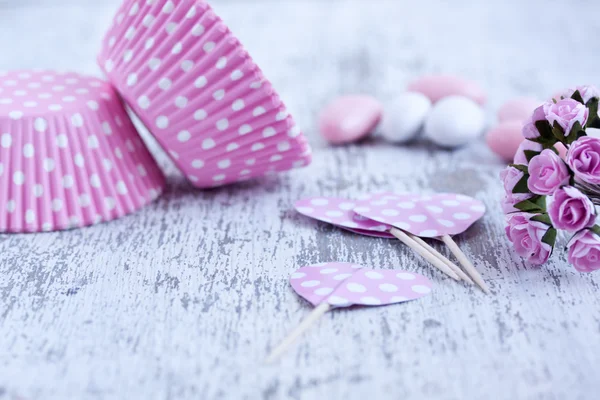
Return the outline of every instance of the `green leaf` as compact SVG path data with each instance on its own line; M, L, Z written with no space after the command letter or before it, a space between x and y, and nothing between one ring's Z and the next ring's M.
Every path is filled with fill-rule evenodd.
M580 122L578 121L576 121L573 125L570 132L569 131L569 135L573 134L574 132L578 132L583 130L583 127L582 127Z
M571 96L571 98L583 104L584 104L584 102L580 92L578 91L580 90L576 90Z
M600 117L595 117L594 119L590 118L586 126L592 128L600 128Z
M596 225L595 225L589 229L591 230L596 234L600 236L600 226Z
M569 145L571 144L579 138L586 135L584 130L580 123L578 122L579 121L575 122L569 134L565 137L565 141L564 142Z
M541 222L547 225L552 226L552 223L548 214L544 213L535 216L531 218L531 220Z
M549 138L545 138L540 136L540 137L532 139L526 139L533 142L538 143L542 145L544 149L548 149L553 147L557 142L558 140L553 136Z
M597 116L598 112L599 100L597 97L593 97L587 102L586 107L588 108L589 112L589 116Z
M524 175L515 186L512 191L512 193L516 194L521 193L530 193L527 183L529 176L529 174L524 174Z
M558 123L557 121L554 121L554 123L552 127L552 133L554 137L558 140L562 142L565 138L565 133L563 129Z
M557 235L557 231L555 228L551 227L551 229L550 227L544 236L543 235L542 242L543 242L553 247L554 247L556 241Z
M533 213L538 213L543 211L536 203L531 201L531 199L527 199L517 203L513 206L517 209L524 212Z
M539 133L542 138L548 139L553 137L552 128L551 124L546 120L542 120L540 121L536 121L534 124Z
M537 196L535 198L529 199L537 205L544 211L546 211L546 196Z
M600 118L598 115L599 99L593 96L586 105L589 111L588 121L587 122L586 127L600 128Z
M533 150L524 150L524 154L528 162L531 161L532 158L540 154L540 152ZM557 150L555 149L554 149L555 151Z
M520 171L525 173L526 175L528 172L528 167L527 165L517 164L510 164L508 165Z

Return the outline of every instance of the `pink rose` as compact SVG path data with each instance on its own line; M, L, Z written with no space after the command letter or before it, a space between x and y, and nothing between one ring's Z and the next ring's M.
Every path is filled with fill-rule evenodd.
M535 139L541 136L535 125L535 122L542 121L546 119L546 110L550 107L552 103L548 102L541 105L534 110L530 119L523 127L522 131L522 135L527 139Z
M582 230L575 235L568 244L569 249L568 260L575 268L577 270L581 272L591 272L600 268L600 237L590 230Z
M548 208L548 213L552 222L554 227L558 229L562 229L571 232L575 232L588 227L593 226L596 218L594 205L591 200L577 189L571 186L566 186L556 191Z
M528 180L528 187L531 192L541 195L551 195L560 187L569 184L570 176L567 166L559 156L550 149L545 149L531 160L528 169L530 176Z
M529 163L526 157L524 151L529 150L539 152L541 152L543 148L541 144L534 142L530 140L524 140L520 145L515 154L514 159L514 164L528 165Z
M502 179L505 192L505 196L501 204L504 213L506 214L520 211L514 207L514 205L524 200L531 198L533 194L527 193L511 193L517 183L521 180L524 175L522 171L508 165L500 174L500 178Z
M502 202L502 208L505 214L520 211L513 206L519 202L532 197L532 195L528 193L519 193L513 194L512 191L515 186L524 175L522 171L508 165L500 174L500 178L502 179L506 195Z
M568 135L576 122L580 123L582 127L586 125L589 113L587 107L574 99L566 98L558 101L556 104L550 102L550 106L546 110L546 120L551 124L549 125L554 126L554 122L557 122L563 129L566 135Z
M511 193L518 182L523 178L524 174L523 172L511 166L507 166L500 174L500 178L502 179L504 188L506 193Z
M566 159L567 163L574 172L576 177L586 182L594 184L600 184L600 139L587 136L583 136L574 142L569 148Z
M565 97L571 97L577 89L579 91L585 105L591 99L600 97L600 92L595 86L591 85L585 85L583 86L576 86L575 89L567 89L563 95Z
M541 222L530 220L531 215L526 213L521 212L508 215L506 220L507 224L505 230L509 239L513 244L515 251L529 263L533 265L541 265L547 261L552 251L552 246L541 241L548 230L549 226Z

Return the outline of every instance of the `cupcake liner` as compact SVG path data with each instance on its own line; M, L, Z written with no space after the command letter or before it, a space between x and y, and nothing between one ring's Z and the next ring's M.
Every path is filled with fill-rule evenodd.
M125 0L103 42L103 48L98 59L100 65L125 100L178 166L197 187L212 187L307 165L311 159L309 145L273 88L242 46L208 4L194 0L169 1L165 0L147 1Z
M57 73L49 71L16 71L0 73L0 232L33 232L59 230L84 226L113 219L135 211L156 198L163 190L165 183L163 175L147 150L126 112L123 104L115 90L107 82L73 73Z

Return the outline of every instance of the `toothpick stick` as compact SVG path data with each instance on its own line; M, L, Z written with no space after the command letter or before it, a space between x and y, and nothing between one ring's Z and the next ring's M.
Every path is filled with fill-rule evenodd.
M424 258L441 271L455 280L459 281L459 276L443 262L410 237L404 232L396 228L392 227L390 230L391 234L415 251Z
M409 234L410 237L425 248L443 262L455 272L461 279L470 284L473 285L474 283L469 276L464 273L460 267L455 264L422 239L420 237Z
M283 341L274 349L271 352L266 361L266 363L272 363L292 345L295 340L300 336L324 314L331 309L330 303L324 302L316 307Z
M449 235L443 235L442 238L443 242L447 245L452 253L456 256L459 261L464 267L467 272L471 277L486 294L490 294L489 289L483 280L481 276L474 266L454 241Z

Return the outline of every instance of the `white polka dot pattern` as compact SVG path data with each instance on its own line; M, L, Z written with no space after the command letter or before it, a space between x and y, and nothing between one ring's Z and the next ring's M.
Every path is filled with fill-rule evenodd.
M358 214L377 222L391 225L417 236L431 238L446 235L454 235L462 233L485 214L485 207L483 203L473 198L464 195L447 193L431 195L380 193L368 197L358 202L354 210Z
M49 71L13 71L0 77L0 118L0 232L37 232L73 228L110 220L134 211L156 198L164 187L164 177L139 137L115 91L107 82L73 73L57 73Z
M310 147L271 85L238 41L207 3L194 0L166 1L125 0L114 21L105 38L99 59L100 65L124 98L179 167L195 186L202 187L218 186L307 165L311 161ZM224 168L219 162L226 156L232 162ZM134 16L128 12L133 6L138 10Z
M388 231L391 226L365 218L351 210L357 205L354 201L342 198L330 197L312 197L296 201L295 206L296 210L302 214L318 220L336 225L352 232L368 236L387 238L395 238Z
M419 298L431 292L432 284L428 279L416 273L387 269L369 269L357 264L341 262L330 262L311 265L300 268L291 275L290 280L292 287L297 293L315 306L322 303L327 302L334 307L347 307L353 305L384 305L403 302Z

